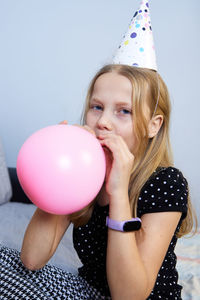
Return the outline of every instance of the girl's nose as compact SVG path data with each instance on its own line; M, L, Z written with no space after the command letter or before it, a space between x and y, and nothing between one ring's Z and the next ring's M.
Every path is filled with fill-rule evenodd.
M98 128L102 130L106 130L110 131L112 130L112 126L111 121L109 117L109 116L104 113L102 114L101 115L98 120L97 123Z

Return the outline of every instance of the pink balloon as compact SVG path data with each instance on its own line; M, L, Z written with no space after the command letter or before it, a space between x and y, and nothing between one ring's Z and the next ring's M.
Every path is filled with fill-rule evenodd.
M50 213L57 214L69 214L81 209L91 202L96 196L100 190L104 181L106 168L105 157L104 152L98 140L90 133L84 129L70 125L54 125L42 129L36 132L27 139L20 150L17 160L17 174L21 185L24 191L32 202L41 209Z

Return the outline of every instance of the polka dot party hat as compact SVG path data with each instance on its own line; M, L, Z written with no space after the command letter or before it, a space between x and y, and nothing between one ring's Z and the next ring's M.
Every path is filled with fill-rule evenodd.
M140 7L135 13L132 19L127 32L126 32L120 45L113 58L113 64L123 64L140 67L152 69L157 71L156 57L155 52L153 37L150 16L149 5L148 0L141 2Z

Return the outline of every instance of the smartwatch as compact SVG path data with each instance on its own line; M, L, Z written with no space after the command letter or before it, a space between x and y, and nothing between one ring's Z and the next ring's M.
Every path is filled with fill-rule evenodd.
M108 217L106 219L106 226L107 226L112 229L118 231L125 232L138 231L141 227L141 219L137 217L138 218L133 218L129 220L125 221L119 221L113 220Z

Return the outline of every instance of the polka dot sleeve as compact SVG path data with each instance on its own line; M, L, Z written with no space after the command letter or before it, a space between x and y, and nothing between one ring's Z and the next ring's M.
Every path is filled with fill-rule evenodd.
M182 173L178 169L171 167L163 168L157 172L154 173L146 183L143 188L140 194L138 201L138 216L140 217L144 214L149 213L171 211L175 211L182 212L182 219L186 217L187 213L188 184Z

